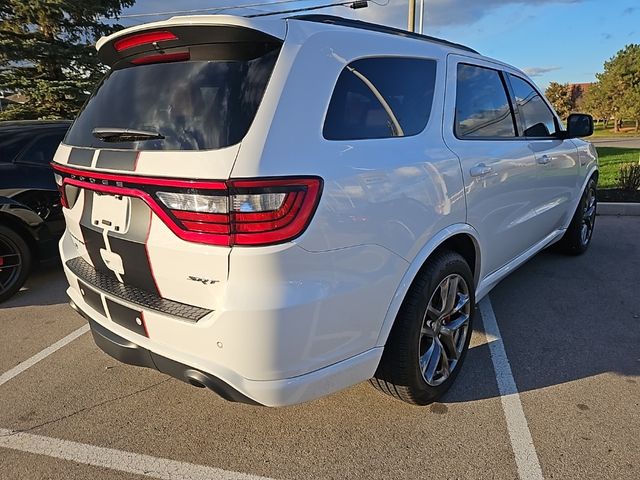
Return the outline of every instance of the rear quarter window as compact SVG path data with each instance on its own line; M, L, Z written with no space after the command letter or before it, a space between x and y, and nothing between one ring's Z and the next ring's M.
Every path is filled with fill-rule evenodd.
M343 69L338 79L330 101L323 129L324 138L330 140L350 140L384 138L416 135L424 129L429 119L433 100L437 65L436 60L410 58L388 57L362 59L352 62Z

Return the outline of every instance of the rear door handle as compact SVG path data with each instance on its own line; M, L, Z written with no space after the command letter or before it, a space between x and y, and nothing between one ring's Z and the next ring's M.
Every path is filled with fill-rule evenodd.
M552 159L550 156L546 155L542 155L542 156L537 158L537 163L541 165L545 165L549 164L552 160Z
M478 177L485 176L493 172L493 168L483 163L479 163L470 169L470 175L473 177Z

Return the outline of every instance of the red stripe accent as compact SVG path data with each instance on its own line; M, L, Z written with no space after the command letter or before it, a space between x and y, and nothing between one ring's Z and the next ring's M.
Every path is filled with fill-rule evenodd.
M73 168L56 163L52 163L52 167L56 170L66 173L81 176L85 176L91 178L122 182L135 183L143 185L164 186L182 188L188 188L218 190L227 190L227 186L225 182L220 181L192 180L177 179L129 175L104 173L102 172L90 171Z
M145 253L147 258L147 262L149 266L150 273L154 283L159 296L164 297L161 292L153 270L153 264L151 261L148 249L148 242L150 234L153 218L153 214L151 210L149 212L150 217L146 236L145 241ZM143 321L144 324L144 318ZM145 329L146 332L146 326Z
M150 337L149 336L148 330L146 325L146 321L144 317L144 312L142 311L140 311L140 318L142 322L142 325L144 329L146 337Z

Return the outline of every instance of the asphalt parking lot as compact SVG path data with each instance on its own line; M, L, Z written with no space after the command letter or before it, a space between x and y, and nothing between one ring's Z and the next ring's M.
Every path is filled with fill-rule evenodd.
M77 330L86 323L67 306L64 275L55 267L37 273L17 297L0 307L0 479L73 479L210 478L249 479L258 476L281 479L360 478L364 479L571 478L640 479L640 217L599 217L591 250L576 259L546 250L502 282L481 306L485 319L477 322L468 359L453 389L438 403L425 408L411 407L381 395L366 383L310 403L278 410L228 403L214 395L150 370L122 365L99 351L90 335ZM36 363L22 364L73 332L78 336ZM499 330L491 327L494 318Z

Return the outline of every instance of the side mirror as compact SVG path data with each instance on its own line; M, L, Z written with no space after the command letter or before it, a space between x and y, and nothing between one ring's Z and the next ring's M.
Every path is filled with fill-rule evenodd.
M592 135L594 131L594 124L592 116L585 114L572 114L568 116L566 138L572 138L587 137Z

